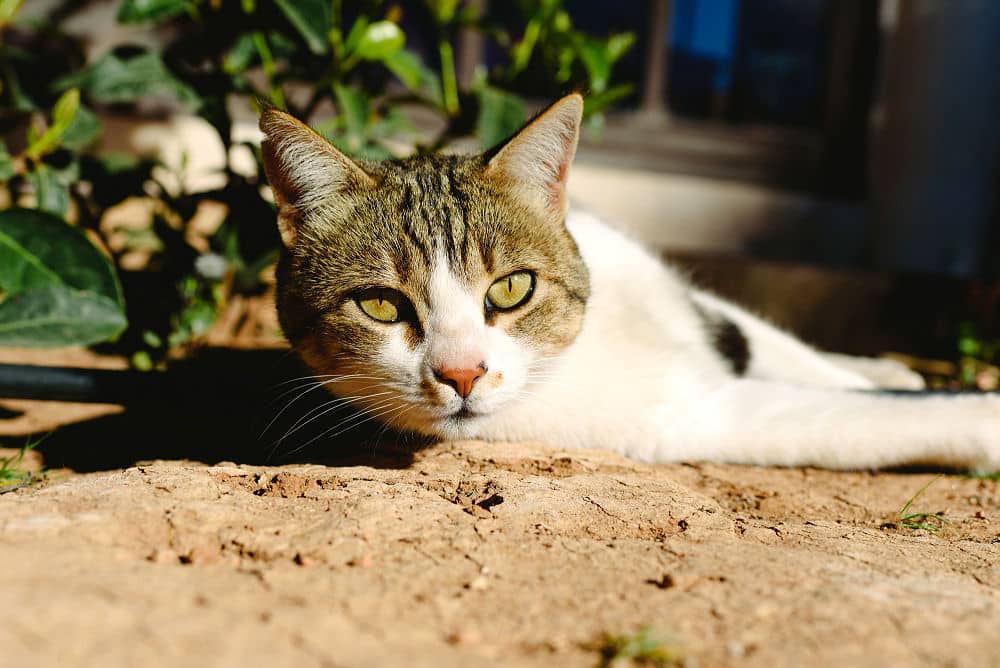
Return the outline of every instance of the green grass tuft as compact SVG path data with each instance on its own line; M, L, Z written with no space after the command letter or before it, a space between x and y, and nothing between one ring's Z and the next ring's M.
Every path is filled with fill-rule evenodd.
M606 635L600 646L601 660L599 664L600 668L606 668L619 665L627 661L639 665L654 666L662 668L672 668L684 665L683 653L676 640L651 628L646 627L633 634L625 635Z
M898 513L900 526L909 529L921 529L934 532L939 530L950 521L940 513L910 512L911 506L929 487L943 476L938 475L923 486L905 503Z
M45 474L37 474L23 468L22 465L25 454L39 445L45 437L34 440L28 440L15 454L5 458L0 458L0 494L27 486L42 479Z

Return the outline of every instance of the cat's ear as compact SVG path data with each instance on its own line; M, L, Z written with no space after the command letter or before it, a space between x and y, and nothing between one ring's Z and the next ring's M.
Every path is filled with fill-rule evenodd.
M376 182L364 170L314 131L287 113L271 108L263 110L260 120L260 128L265 136L262 143L262 154L265 173L271 186L278 209L278 223L280 235L285 246L291 248L296 240L299 228L309 213L319 211L327 218L336 219L347 203L346 194L373 188Z
M568 205L566 186L570 166L576 151L583 108L583 100L580 94L574 93L560 99L541 113L509 140L487 153L488 160L486 173L510 181L527 197L544 211L560 218L565 215Z

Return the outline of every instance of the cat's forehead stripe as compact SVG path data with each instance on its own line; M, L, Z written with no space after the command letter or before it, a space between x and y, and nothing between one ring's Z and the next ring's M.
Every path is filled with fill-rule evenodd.
M401 175L401 187L400 214L403 230L411 244L415 246L427 264L441 247L452 267L468 269L471 242L473 237L469 228L469 195L463 186L462 159L456 156L446 156L417 165L412 163Z

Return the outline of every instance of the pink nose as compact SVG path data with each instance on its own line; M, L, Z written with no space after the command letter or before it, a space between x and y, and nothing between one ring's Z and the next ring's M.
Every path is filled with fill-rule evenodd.
M452 386L455 390L463 399L468 397L471 392L476 381L486 373L486 367L485 363L480 363L479 367L459 369L447 368L440 368L434 371L435 376L439 382Z

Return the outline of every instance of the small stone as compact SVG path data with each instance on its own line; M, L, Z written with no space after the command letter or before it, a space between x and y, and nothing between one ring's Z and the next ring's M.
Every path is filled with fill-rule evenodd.
M177 552L168 548L156 548L147 558L147 560L154 563L166 564L167 563L178 563L180 558Z
M727 653L734 658L743 658L747 652L745 645L742 643L733 641L727 644Z
M473 629L461 629L448 635L446 639L449 644L466 646L478 644L481 640L481 635Z

